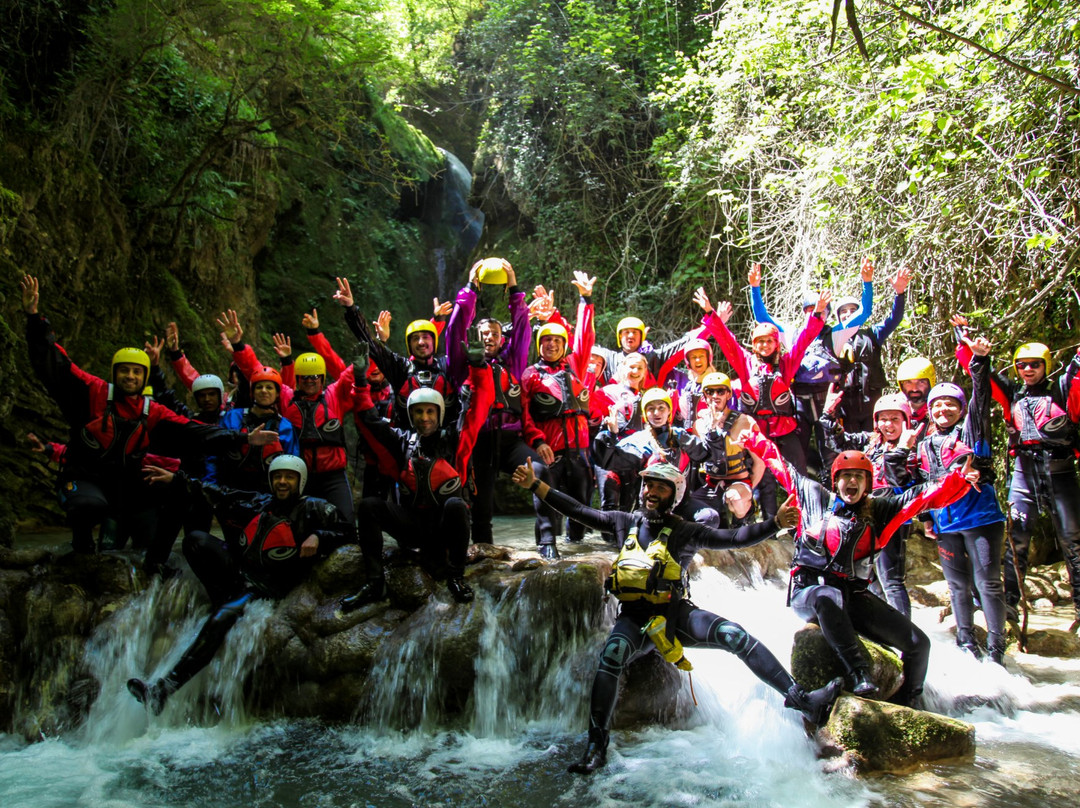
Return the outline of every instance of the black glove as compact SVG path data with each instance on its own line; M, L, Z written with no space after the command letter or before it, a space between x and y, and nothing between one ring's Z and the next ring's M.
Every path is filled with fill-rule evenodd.
M371 362L369 357L370 351L369 345L366 342L362 342L357 345L353 361L355 384L362 387L367 381L366 375Z
M486 365L486 359L483 344L478 342L474 343L467 342L463 340L461 344L468 363L471 367L482 368Z

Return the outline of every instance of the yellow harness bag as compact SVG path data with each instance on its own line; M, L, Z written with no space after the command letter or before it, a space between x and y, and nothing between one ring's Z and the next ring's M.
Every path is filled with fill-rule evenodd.
M642 547L638 540L638 528L635 524L631 529L613 565L612 573L606 583L607 590L621 601L628 602L642 600L652 603L664 604L684 596L688 589L688 579L680 564L668 551L667 542L672 530L666 526L647 547Z

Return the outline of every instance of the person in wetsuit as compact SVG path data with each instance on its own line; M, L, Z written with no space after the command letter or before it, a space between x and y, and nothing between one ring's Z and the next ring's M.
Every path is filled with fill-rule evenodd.
M656 463L639 472L642 482L640 509L632 513L594 510L536 479L530 465L519 466L512 479L567 516L601 532L613 532L621 549L607 587L621 602L619 614L600 655L600 662L592 687L588 741L582 759L570 766L570 772L588 774L604 766L621 675L632 660L663 646L676 649L664 657L685 669L689 669L677 646L719 648L736 654L762 681L785 696L785 705L800 711L811 724L823 723L841 687L839 677L818 690L806 693L768 649L737 624L694 605L689 599L687 570L697 548L733 548L751 546L775 535L780 528L794 526L798 515L787 502L772 519L733 530L720 530L682 519L672 513L685 491L685 478L677 468L667 463ZM634 570L645 570L645 575L634 575Z
M150 482L180 487L191 497L203 496L231 522L246 517L247 525L237 541L229 543L201 530L185 535L183 550L191 568L206 589L211 601L211 614L190 647L166 676L150 683L135 677L126 682L129 692L155 715L160 714L168 698L209 663L253 598L281 599L303 581L318 559L329 554L351 536L351 526L330 502L302 494L309 474L304 460L294 455L280 455L270 462L269 475L272 495L226 489L152 466L147 471Z

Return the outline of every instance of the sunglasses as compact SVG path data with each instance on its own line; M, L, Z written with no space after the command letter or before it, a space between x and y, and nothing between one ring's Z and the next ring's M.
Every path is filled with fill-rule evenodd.
M1041 369L1044 365L1044 360L1018 360L1015 364L1016 369L1020 370L1024 370L1028 369L1035 370Z
M317 375L301 375L296 378L300 381L312 381L320 379L321 377Z
M729 388L710 388L703 391L703 395L707 397L718 397L727 394L731 392Z

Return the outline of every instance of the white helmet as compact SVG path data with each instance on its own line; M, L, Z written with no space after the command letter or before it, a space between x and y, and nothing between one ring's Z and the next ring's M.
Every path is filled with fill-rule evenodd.
M224 400L224 386L222 381L218 376L211 374L204 374L199 376L192 382L191 389L192 394L211 389L217 390Z
M408 414L410 425L412 425L412 420L411 409L414 405L421 404L434 404L438 410L438 425L442 425L445 409L445 404L444 397L436 389L425 387L414 389L408 396L406 408Z
M306 464L303 459L297 456L288 454L278 454L271 462L268 468L268 479L272 479L274 472L282 470L291 471L299 474L300 480L298 493L302 494L306 486L308 471Z
M638 474L643 479L652 479L664 482L672 486L675 492L675 496L671 504L672 510L682 499L686 490L686 478L678 468L670 463L662 462L649 465Z

